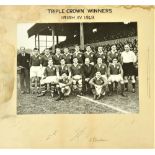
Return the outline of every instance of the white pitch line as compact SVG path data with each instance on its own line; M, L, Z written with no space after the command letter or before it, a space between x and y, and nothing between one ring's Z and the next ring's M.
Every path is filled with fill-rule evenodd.
M108 104L102 103L100 102L87 97L82 96L78 95L77 96L90 101L96 103L107 107L120 112L125 114L129 114L130 112L123 110L119 108L115 107L111 105L106 105Z

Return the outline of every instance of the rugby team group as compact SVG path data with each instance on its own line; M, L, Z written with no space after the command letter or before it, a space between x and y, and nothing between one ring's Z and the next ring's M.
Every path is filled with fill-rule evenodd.
M126 43L123 46L123 51L118 51L116 44L111 45L111 50L105 52L103 46L98 46L96 51L93 51L90 45L87 45L84 51L81 51L79 45L75 45L74 52L71 52L69 48L66 47L62 49L57 47L54 54L51 54L50 49L46 48L41 55L38 48L34 48L31 55L25 52L25 48L23 47L20 48L20 52L17 57L17 71L20 76L20 88L22 94L27 93L31 93L40 97L49 94L53 97L58 96L55 101L63 100L65 96L76 95L93 95L94 100L100 99L106 95L110 96L116 93L126 97L125 91L130 91L134 94L136 90L135 87L138 71L138 61L137 54L131 48L130 44ZM127 89L129 84L131 84L131 89Z

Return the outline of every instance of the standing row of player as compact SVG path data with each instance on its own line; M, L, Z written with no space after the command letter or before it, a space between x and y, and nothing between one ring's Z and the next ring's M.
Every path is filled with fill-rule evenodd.
M121 93L124 97L124 84L125 86L125 90L128 90L128 82L129 76L132 80L132 87L133 87L132 91L135 92L135 70L134 63L136 63L136 57L134 52L130 51L130 47L127 43L124 47L126 49L122 53L118 53L114 44L108 53L103 52L102 47L98 47L98 51L96 54L92 51L90 46L86 46L86 50L84 53L80 52L79 46L75 46L75 51L72 55L69 51L68 48L64 48L64 53L63 55L58 47L54 56L50 55L49 49L46 49L44 55L40 56L38 49L34 49L33 54L30 59L30 66L31 64L30 73L32 90L42 90L41 96L48 90L50 90L52 97L56 91L59 95L60 100L65 94L69 95L71 91L76 94L78 93L81 95L92 90L95 99L101 97L101 95L105 95L106 87L108 84L109 91L109 95L111 95L113 91L113 84L115 84L116 91L119 81L121 85Z
M107 64L112 61L113 58L117 58L119 62L121 58L121 54L117 51L116 46L117 45L113 45L111 48L111 51L107 52L109 53L104 52L103 47L98 47L98 51L96 53L92 51L92 50L89 44L87 47L85 52L81 52L79 46L77 45L75 46L75 50L72 54L67 47L63 49L63 55L61 52L60 48L56 48L55 54L54 55L50 55L49 50L50 49L45 49L44 53L45 53L42 57L41 55L41 59L40 63L44 66L48 65L47 64L47 60L46 62L48 56L50 56L52 57L54 65L60 65L60 61L63 57L65 60L67 65L68 64L72 64L73 62L73 58L78 58L78 62L81 64L84 63L85 58L89 58L90 59L90 63L94 65L95 64L97 63L97 59L100 58L102 58L103 62Z

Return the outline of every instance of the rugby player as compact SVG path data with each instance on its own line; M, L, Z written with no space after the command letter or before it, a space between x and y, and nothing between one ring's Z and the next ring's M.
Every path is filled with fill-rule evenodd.
M119 63L121 59L120 57L121 57L118 51L117 52L117 48L116 45L112 45L111 47L111 51L108 52L107 61L108 63L112 63L112 61L115 57Z
M107 65L101 61L103 60L103 59L99 57L97 60L97 65L96 63L94 70L95 68L95 73L98 72L100 72L103 77L107 80Z
M90 65L90 59L89 58L85 58L85 65L84 63L82 67L83 75L83 93L86 93L86 91L89 95L91 91L90 92L90 87L89 82L91 79L92 77L93 79L94 73L94 67L91 63Z
M57 79L58 75L58 70L56 66L54 65L53 64L53 60L51 59L48 60L48 65L45 69L44 72L44 76L41 81L41 85L43 89L42 94L38 96L46 95L45 94L47 91L50 92L52 97L54 96L55 88L56 88L56 84L58 84L58 77Z
M72 59L77 58L78 59L78 63L81 64L83 64L83 54L84 53L80 52L80 47L77 45L75 45L75 51L72 56L74 58Z
M30 67L31 65L30 70L30 75L31 83L32 93L39 93L40 86L41 72L41 67L40 62L41 58L39 52L40 51L36 48L34 48L33 53L33 54L30 58Z
M63 73L62 74L62 75L60 79L58 81L57 87L58 95L59 95L57 99L56 100L56 101L63 100L64 100L64 96L69 96L71 92L71 82L72 84L71 78L69 78L65 72Z
M82 65L78 63L78 58L74 57L76 58L73 58L73 63L71 67L72 82L73 86L72 85L74 95L76 95L78 92L81 96L83 94L82 91L82 77L83 73L82 70Z
M89 83L90 83L91 87L92 87L92 91L94 95L94 100L98 99L98 100L103 96L105 95L106 86L107 84L107 80L103 77L99 71L97 71L95 75L96 76L92 78Z
M41 61L40 62L42 67L42 71L40 72L42 72L42 76L43 76L45 68L48 66L48 60L52 58L51 53L50 55L50 51L47 47L44 52L44 54L41 58Z
M94 58L94 54L90 46L91 45L87 45L86 50L84 54L84 59L87 58L89 58L91 66L92 64L93 66L95 61Z
M72 55L69 53L69 49L68 48L64 48L64 55L63 53L62 57L65 61L68 66L70 67L72 63Z
M107 62L107 54L103 51L103 47L100 46L99 45L98 50L95 56L96 63L97 63L97 59L100 58L102 58L102 62L106 64Z
M56 52L54 56L53 54L53 63L57 68L60 64L60 61L62 57L60 48L56 48Z
M66 74L70 79L71 77L71 73L70 68L66 63L65 59L63 57L60 61L60 65L61 64L58 68L58 78L61 79L62 74L65 73L66 73Z
M111 96L113 91L113 84L115 81L115 86L117 93L118 91L118 83L122 84L121 85L121 94L122 96L126 96L124 93L124 87L123 72L122 67L120 63L119 64L117 58L113 58L112 62L113 63L109 64L108 69L108 76L109 76L108 80L109 92L109 96Z

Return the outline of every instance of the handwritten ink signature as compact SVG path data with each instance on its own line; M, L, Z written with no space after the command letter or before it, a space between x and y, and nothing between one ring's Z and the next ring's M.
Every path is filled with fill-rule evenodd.
M108 140L101 138L100 138L94 136L90 138L89 137L89 142L91 143L104 142Z

